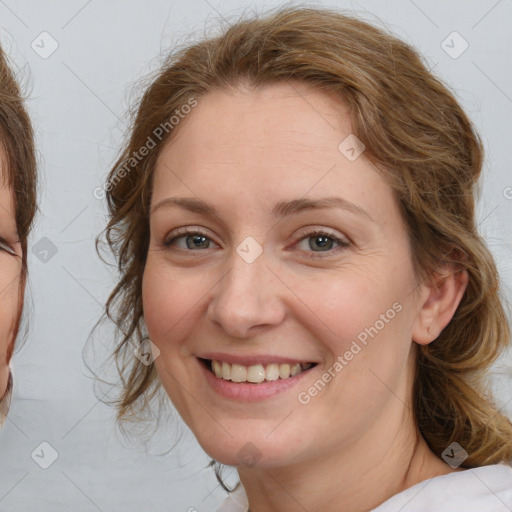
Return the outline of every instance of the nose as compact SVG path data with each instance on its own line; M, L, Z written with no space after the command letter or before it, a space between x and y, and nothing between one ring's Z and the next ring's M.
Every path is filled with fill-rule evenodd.
M285 318L285 306L281 296L286 288L267 265L267 261L263 254L250 264L234 252L229 262L228 270L224 276L214 288L207 310L207 318L223 330L224 334L236 338L250 337L252 332L260 332L265 329L279 324Z

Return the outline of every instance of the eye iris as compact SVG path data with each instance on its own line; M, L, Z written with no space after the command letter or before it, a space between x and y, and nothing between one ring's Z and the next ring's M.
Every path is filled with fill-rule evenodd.
M208 238L203 235L198 234L194 235L189 235L187 238L187 246L189 249L200 248L207 248L208 246L207 239ZM192 239L192 244L188 244L190 239ZM206 244L205 246L203 245L203 246L200 244Z
M312 241L314 239L317 247L315 248L326 249L330 249L332 246L333 241L331 237L323 235L319 235L312 237ZM314 245L313 247L311 240L309 245L311 249L315 249ZM320 243L316 242L320 241Z

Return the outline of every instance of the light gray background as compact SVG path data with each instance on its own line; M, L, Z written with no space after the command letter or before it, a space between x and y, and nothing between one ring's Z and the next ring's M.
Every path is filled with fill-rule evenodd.
M208 459L188 433L173 452L159 457L172 443L174 426L164 424L148 452L142 443L125 442L114 428L112 411L94 396L90 375L82 361L82 350L114 280L95 254L94 238L104 225L105 205L93 196L114 160L125 127L127 102L134 81L157 67L165 50L193 34L200 38L206 23L215 25L215 19L237 17L245 8L259 11L282 3L203 0L172 1L71 0L0 0L1 39L30 91L29 108L36 128L41 172L40 214L31 242L33 248L45 236L55 245L57 253L46 262L40 261L44 254L30 254L30 330L26 343L18 349L13 361L15 388L11 412L0 438L0 510L69 512L110 511L186 511L193 507L200 512L211 511L225 497L207 466ZM385 1L315 2L352 10L371 21L380 20L423 53L434 70L453 89L482 134L487 152L484 183L479 209L481 227L497 260L507 296L511 298L512 182L511 164L512 70L510 66L512 49L512 2L508 0L454 1L397 0ZM459 32L470 46L457 60L449 56L440 45L453 30ZM46 470L39 467L30 455L43 442L47 442L58 452L58 459ZM59 43L56 51L45 60L30 46L45 30ZM500 403L510 415L512 409L510 381L499 375L494 380Z

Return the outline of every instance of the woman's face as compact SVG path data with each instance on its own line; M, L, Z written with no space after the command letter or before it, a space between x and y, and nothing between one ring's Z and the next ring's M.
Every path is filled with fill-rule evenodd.
M155 170L150 220L151 238L143 282L143 303L149 336L161 353L154 362L168 395L207 453L229 465L252 464L268 467L312 459L347 448L372 433L399 428L412 385L414 363L413 334L425 295L415 279L407 237L392 191L366 159L351 135L350 117L343 104L298 82L292 86L280 83L257 90L215 91L202 98L161 153ZM219 373L219 378L210 371L211 359Z
M12 190L7 184L7 180L3 150L0 149L0 398L4 393L7 385L9 357L12 349L19 310L19 303L21 280L22 261L21 256L21 244L18 238L16 226L13 194Z

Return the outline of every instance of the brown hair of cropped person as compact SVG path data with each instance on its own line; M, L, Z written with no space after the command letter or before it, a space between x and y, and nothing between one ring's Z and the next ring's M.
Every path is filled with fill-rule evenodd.
M27 240L37 210L36 195L36 160L33 130L18 83L1 47L0 48L0 145L2 149L6 172L7 185L13 191L16 226L22 250L22 266L18 316L16 320L13 339L8 351L9 360L14 350L14 340L19 329L23 308L23 292L27 274Z
M407 227L417 279L426 279L444 263L467 271L470 283L452 320L432 344L419 346L413 400L416 424L433 452L439 456L455 440L470 454L461 466L468 468L503 462L512 463L512 423L499 411L489 391L486 372L510 342L510 329L500 296L499 280L494 259L477 230L474 205L477 182L482 169L483 148L472 124L449 90L431 74L416 51L401 40L360 20L329 9L287 7L268 14L238 21L216 36L175 51L146 90L135 113L131 134L107 181L106 188L110 219L104 235L116 259L121 278L108 300L105 314L119 326L119 337L114 354L123 388L118 400L118 420L136 420L158 391L159 381L154 365L146 366L133 357L133 345L145 338L141 286L149 240L149 211L152 175L159 152L172 133L158 142L152 134L157 126L168 121L179 107L216 89L230 89L242 83L257 87L281 81L297 80L337 97L349 107L354 134L366 145L365 154L393 189ZM132 155L147 143L148 137L155 139L156 146L140 161Z

